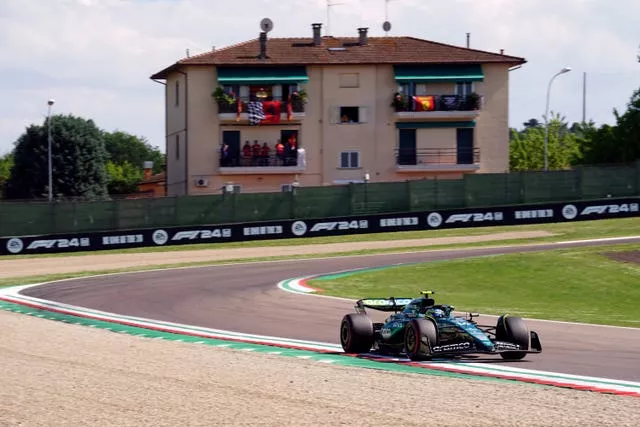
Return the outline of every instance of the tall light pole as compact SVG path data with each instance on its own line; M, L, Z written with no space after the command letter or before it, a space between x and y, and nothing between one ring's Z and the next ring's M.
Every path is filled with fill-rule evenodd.
M55 102L55 99L48 99L48 117L47 121L48 129L48 197L50 203L53 197L52 178L52 149L51 126L51 109Z
M547 152L548 140L548 128L549 128L548 124L549 120L548 118L549 110L550 94L551 86L555 78L562 74L569 72L572 69L569 67L564 67L557 73L552 77L548 85L547 95L546 102L545 123L544 146L544 170L547 171L548 169L548 156Z

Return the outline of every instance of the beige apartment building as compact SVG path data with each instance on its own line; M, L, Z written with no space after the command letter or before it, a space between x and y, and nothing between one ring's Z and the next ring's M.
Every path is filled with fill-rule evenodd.
M312 24L309 38L269 38L264 32L256 39L181 60L151 77L165 84L167 179L168 195L218 194L232 186L235 192L289 191L293 186L325 186L367 181L374 182L437 178L458 178L467 173L507 172L509 145L508 114L509 73L526 62L523 58L476 50L409 37L368 37L366 28L359 28L357 37L342 38L321 36L321 24Z

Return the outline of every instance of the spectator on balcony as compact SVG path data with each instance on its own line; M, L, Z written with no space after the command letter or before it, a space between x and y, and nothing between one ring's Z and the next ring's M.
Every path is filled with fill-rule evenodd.
M270 147L268 146L267 142L264 142L261 151L261 165L264 166L268 166L269 162Z
M287 143L285 147L285 158L286 156L285 163L287 165L295 165L297 162L297 139L295 135L291 135L288 139Z
M250 144L248 140L246 140L242 150L243 152L243 160L242 164L246 166L250 164L251 154L251 148Z
M221 147L220 156L220 163L221 167L225 167L229 166L229 158L228 145L224 142Z
M254 143L252 147L252 154L253 156L252 161L252 165L257 166L259 163L261 151L261 147L257 140L254 140Z
M282 165L284 162L285 151L285 147L279 139L275 147L276 151L276 156L280 165Z

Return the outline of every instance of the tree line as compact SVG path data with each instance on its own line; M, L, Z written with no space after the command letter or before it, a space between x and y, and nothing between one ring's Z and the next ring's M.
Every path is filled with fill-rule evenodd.
M569 124L563 116L551 112L548 123L547 153L549 169L568 169L574 166L621 163L632 162L640 158L640 88L631 95L625 112L621 113L614 109L615 124L596 126L593 121ZM521 129L510 129L510 143L509 158L511 171L543 170L544 162L544 143L545 123L533 118L524 123Z
M159 173L164 167L165 157L158 148L150 145L145 138L130 134L119 130L108 132L101 129L92 120L72 115L55 115L40 125L36 124L29 125L23 134L15 141L13 150L0 158L0 191L5 199L47 199L49 190L48 143L48 120L51 120L52 158L52 191L55 199L64 199L99 200L136 192L144 174L143 161L153 161L153 173Z

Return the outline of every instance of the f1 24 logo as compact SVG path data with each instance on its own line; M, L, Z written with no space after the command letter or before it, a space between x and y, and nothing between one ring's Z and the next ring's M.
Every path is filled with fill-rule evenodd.
M458 214L454 214L448 217L445 222L448 223L462 222L465 223L469 222L502 221L503 219L503 212L488 212L486 213L478 213Z
M614 204L598 206L591 206L587 207L582 210L581 215L599 214L603 214L607 213L612 214L632 212L639 212L639 206L636 202L631 204Z
M341 230L358 229L364 229L368 228L368 220L362 220L358 221L354 220L352 221L346 221L326 222L318 223L313 226L310 231L312 232L323 231Z

